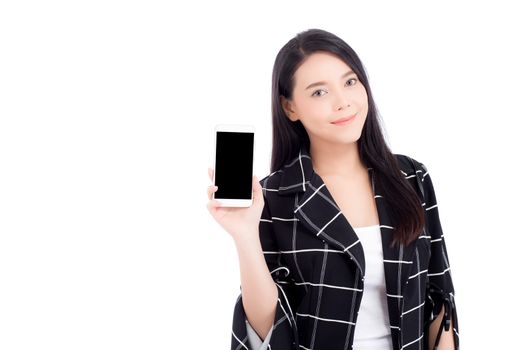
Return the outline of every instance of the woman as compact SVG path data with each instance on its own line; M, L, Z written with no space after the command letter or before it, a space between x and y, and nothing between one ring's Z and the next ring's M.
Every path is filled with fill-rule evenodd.
M382 134L375 106L363 65L351 47L337 36L319 29L312 29L298 34L281 49L274 64L272 88L273 140L271 173L260 181L253 177L253 205L248 208L223 208L211 197L217 187L209 186L209 212L234 239L239 256L241 279L241 291L234 308L231 349L459 349L458 323L449 261L440 223L435 193L430 176L424 164L406 155L391 153ZM213 179L213 168L208 173Z

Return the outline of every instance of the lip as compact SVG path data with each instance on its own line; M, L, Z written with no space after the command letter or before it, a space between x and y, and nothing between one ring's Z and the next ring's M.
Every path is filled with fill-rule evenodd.
M331 123L335 125L343 125L354 120L356 116L356 114L349 116L338 119L332 122Z

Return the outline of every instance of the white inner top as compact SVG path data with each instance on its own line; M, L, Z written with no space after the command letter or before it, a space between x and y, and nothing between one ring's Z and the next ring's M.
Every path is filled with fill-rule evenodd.
M376 350L393 348L391 336L387 302L381 233L379 225L373 225L362 227L353 227L363 247L366 265L365 270L363 295L357 318L353 346L353 350L359 350L372 349Z

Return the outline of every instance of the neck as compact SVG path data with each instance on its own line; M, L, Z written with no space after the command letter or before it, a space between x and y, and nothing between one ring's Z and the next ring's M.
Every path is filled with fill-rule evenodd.
M314 170L319 176L338 176L354 178L361 175L367 171L367 168L358 155L357 141L349 144L335 144L311 143L310 148L310 153Z

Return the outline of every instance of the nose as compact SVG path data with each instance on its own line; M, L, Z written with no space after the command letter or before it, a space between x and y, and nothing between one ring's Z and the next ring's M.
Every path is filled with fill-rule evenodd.
M337 109L339 110L342 110L343 108L341 103ZM348 103L345 105L348 107L350 107L350 104Z
M346 100L348 98L341 92L340 91L337 95L337 99L336 100L337 104L337 108L336 108L338 111L343 109L347 107L350 107L350 103Z

